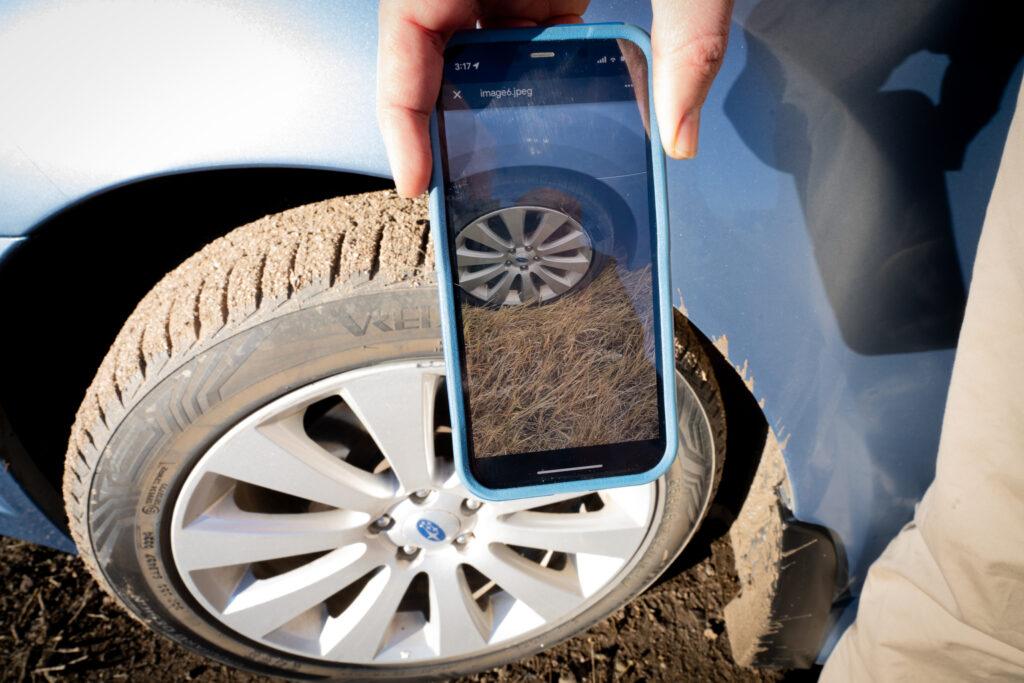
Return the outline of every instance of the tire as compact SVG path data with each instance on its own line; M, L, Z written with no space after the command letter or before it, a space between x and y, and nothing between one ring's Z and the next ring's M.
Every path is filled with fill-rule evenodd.
M424 363L441 357L436 297L423 203L398 199L392 192L325 201L262 219L215 241L164 278L143 300L122 329L86 395L72 431L63 483L71 532L89 571L112 597L143 624L204 655L256 672L293 677L396 680L447 678L489 668L539 651L584 629L621 606L653 582L672 561L693 534L709 502L725 453L725 418L710 362L682 316L676 317L678 371L685 379L694 408L681 428L686 445L669 474L657 484L657 510L627 573L616 579L571 620L484 654L413 665L372 666L324 661L246 638L217 619L182 578L173 549L172 525L179 496L214 445L229 437L232 429L275 402L343 373L411 359Z

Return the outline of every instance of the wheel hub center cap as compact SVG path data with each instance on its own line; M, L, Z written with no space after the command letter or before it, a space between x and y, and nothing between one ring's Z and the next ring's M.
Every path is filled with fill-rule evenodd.
M402 531L407 543L427 548L448 544L458 536L461 530L460 520L455 516L447 512L438 510L424 510L417 514L412 514L404 521Z
M418 502L413 498L406 499L390 511L390 516L396 521L386 533L391 542L401 547L409 546L421 548L427 551L445 548L454 543L460 534L465 534L473 528L475 516L467 516L461 512L462 498L441 492L431 494L430 501Z

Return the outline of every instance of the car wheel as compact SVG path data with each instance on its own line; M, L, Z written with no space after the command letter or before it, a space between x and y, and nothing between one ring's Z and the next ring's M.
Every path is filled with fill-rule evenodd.
M543 167L512 167L476 174L457 183L448 204L455 230L455 255L458 281L467 303L494 307L549 303L593 280L609 262L628 259L635 236L634 220L628 206L612 189L596 180L568 170Z
M87 566L108 593L145 624L195 650L235 666L271 674L354 679L446 678L500 665L575 634L623 605L657 578L692 536L708 504L724 454L724 416L710 364L683 318L677 319L680 456L668 474L647 486L498 503L477 501L466 492L454 474L432 264L424 246L423 206L384 192L302 207L240 228L205 248L163 279L130 316L89 389L73 429L65 475L65 495L72 532Z
M490 212L473 220L459 231L455 240L455 253L458 282L470 301L494 307L547 303L577 288L592 271L599 267L588 231L577 221L560 210L537 206L513 206Z

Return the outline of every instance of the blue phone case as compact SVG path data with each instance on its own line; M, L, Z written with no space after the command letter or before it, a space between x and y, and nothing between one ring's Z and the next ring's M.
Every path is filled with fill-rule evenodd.
M649 103L650 138L655 201L657 288L664 412L666 423L666 451L653 469L638 474L497 489L484 486L473 478L468 461L468 446L464 423L461 369L458 361L454 309L456 305L449 257L440 146L436 108L431 120L433 170L429 200L431 227L435 248L444 352L453 436L454 457L458 473L466 487L480 499L497 501L644 484L655 480L667 471L676 455L678 444L673 323L670 289L669 238L665 163L652 98ZM652 59L649 36L642 28L620 23L551 26L543 28L462 31L455 34L448 44L595 39L627 39L639 46L650 64ZM648 73L648 92L654 93L650 67Z

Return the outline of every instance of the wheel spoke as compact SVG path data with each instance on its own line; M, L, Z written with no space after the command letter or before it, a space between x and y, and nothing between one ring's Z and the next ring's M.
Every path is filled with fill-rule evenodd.
M501 212L499 215L503 223L508 231L514 245L522 247L525 243L525 221L527 210L524 208L510 208Z
M406 591L413 576L413 572L386 567L370 580L346 610L336 617L330 617L325 624L320 637L321 651L326 658L362 661L372 660L379 652L388 628Z
M520 275L520 302L524 304L535 302L539 294L532 277L530 273L524 273Z
M572 492L574 493L563 493L540 497L516 499L489 503L486 508L492 515L506 515L521 511L530 510L562 502L584 497L587 493Z
M345 383L340 394L366 428L382 452L406 492L432 487L435 462L433 427L435 398L442 377L416 367L388 373L386 378L377 373L360 376Z
M506 254L494 252L474 250L467 247L459 247L456 252L458 267L465 267L496 264L502 263L509 258Z
M583 599L578 580L569 572L556 571L527 560L506 546L498 544L493 544L475 553L469 563L519 601L523 602L546 621L555 621L579 605Z
M248 512L238 509L230 492L212 507L186 526L175 531L175 559L179 567L186 571L228 566L299 555L332 549L361 541L366 535L366 524L361 515L355 519L352 512L337 510L292 514L265 514Z
M507 251L512 249L513 245L499 236L483 221L478 221L463 230L462 235L467 238L493 248L499 251Z
M551 256L543 257L541 263L546 266L559 269L572 271L580 273L586 273L590 266L590 259L583 255L576 255L567 257Z
M462 484L450 459L433 452L436 438L451 438L450 427L435 427L435 408L444 365L436 359L411 359L348 371L297 389L249 415L211 446L183 481L170 525L170 550L179 577L194 599L228 632L271 650L284 650L312 660L367 667L385 664L401 667L444 665L461 657L487 656L556 627L562 629L627 570L643 546L659 501L658 485L565 494L501 502L478 501ZM450 516L460 520L448 535L465 534L451 545L421 543L417 529L425 518L446 525ZM550 297L553 291L538 278L515 280L511 283L523 303ZM429 496L414 495L423 488L432 490ZM403 551L407 543L419 550Z
M542 265L534 271L556 294L561 294L567 291L571 288L573 283L563 277L556 274Z
M484 268L471 272L460 272L459 285L466 290L471 290L485 284L496 277L497 275L505 270L503 264L498 264Z
M477 649L486 643L490 631L489 618L477 605L463 572L458 569L452 570L450 566L445 566L429 573L430 619L428 626L428 640L437 656L446 657Z
M531 236L527 244L528 246L532 247L543 244L546 239L560 227L566 223L566 217L562 214L552 211L550 212L545 212L537 228Z
M516 276L510 272L506 272L494 288L488 297L488 301L498 304L503 303L507 298L513 282Z
M276 629L305 611L318 605L334 594L361 578L383 563L364 543L338 549L300 567L271 578L260 580L255 579L249 574L241 589L231 599L221 616L228 625L250 636L261 637Z
M584 233L576 231L562 237L549 243L539 245L536 249L537 253L543 256L561 253L571 250L589 246L589 241Z
M465 497L470 497L471 495L468 490L464 487L461 477L452 464L442 480L441 488L446 491L455 492L459 492Z
M276 421L245 429L210 451L209 470L241 481L334 507L378 514L389 504L394 494L393 485L386 477L371 474L331 455L306 435L302 426L302 415L298 414Z
M503 518L496 519L488 530L488 539L518 546L571 553L584 553L623 558L631 556L646 531L645 525L616 510L607 508L599 511L575 514L567 513L522 512Z

